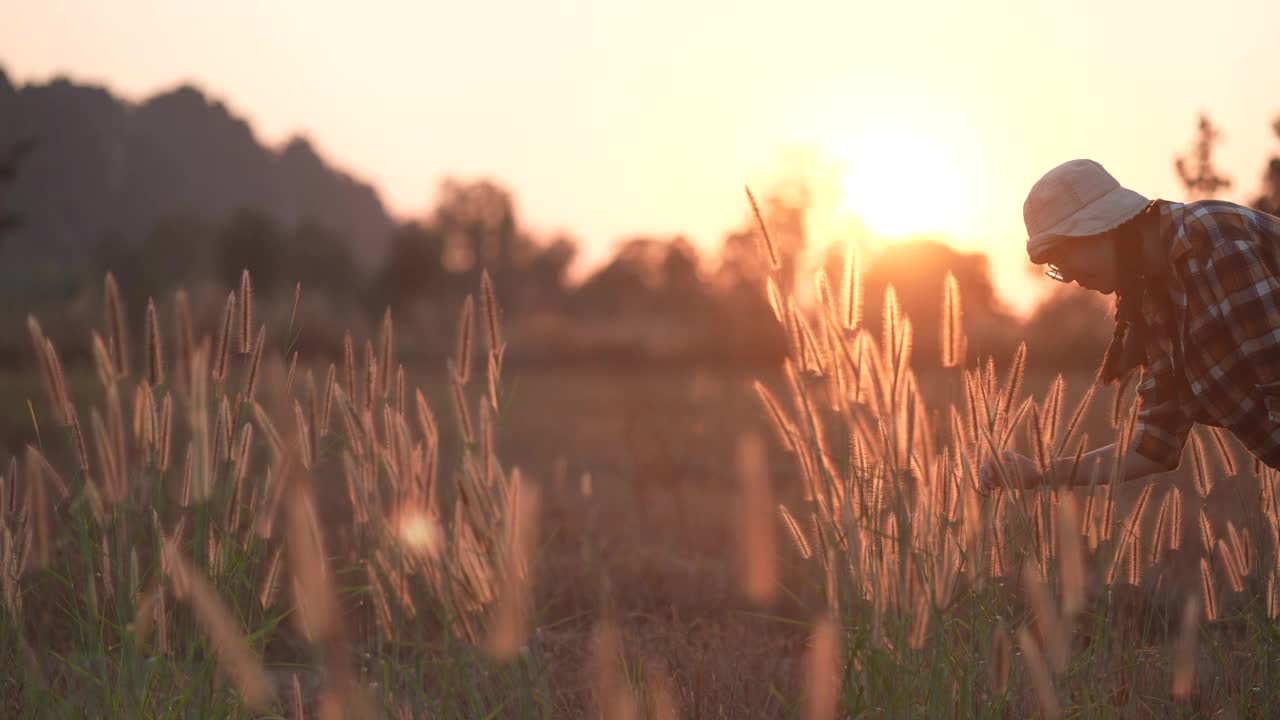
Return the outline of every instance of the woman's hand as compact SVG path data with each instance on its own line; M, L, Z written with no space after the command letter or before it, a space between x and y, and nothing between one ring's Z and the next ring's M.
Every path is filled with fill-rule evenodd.
M985 495L993 489L1005 487L1006 482L1012 488L1032 488L1041 484L1044 479L1033 460L1012 450L1003 450L999 456L1000 464L998 468L995 458L988 458L982 465L979 472L979 489Z

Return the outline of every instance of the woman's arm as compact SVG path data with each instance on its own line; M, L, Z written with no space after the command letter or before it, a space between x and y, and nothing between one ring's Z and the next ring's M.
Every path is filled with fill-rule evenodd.
M1050 480L1055 483L1089 486L1093 481L1095 471L1097 475L1096 483L1100 485L1109 483L1114 461L1115 444L1113 443L1082 455L1073 471L1075 457L1064 457L1056 459L1049 468ZM997 468L994 458L988 458L983 464L979 473L979 486L984 493L1003 486L1006 481L999 476L1002 471L1011 487L1034 488L1047 482L1032 459L1011 450L1004 450L1000 456L1000 469ZM1171 470L1131 448L1123 459L1123 480L1128 481Z
M1055 460L1050 469L1052 482L1067 483L1077 486L1087 486L1091 484L1096 472L1097 484L1106 484L1110 480L1115 458L1116 444L1112 443L1089 452L1081 456L1073 474L1074 457L1063 457ZM1152 460L1131 447L1123 457L1122 481L1127 481L1142 478L1153 474L1170 471L1168 468Z

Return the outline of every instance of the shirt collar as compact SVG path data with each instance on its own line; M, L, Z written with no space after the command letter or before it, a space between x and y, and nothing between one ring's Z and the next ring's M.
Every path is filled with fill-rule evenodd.
M1158 221L1160 238L1170 238L1169 263L1172 269L1181 258L1192 249L1184 224L1184 204L1165 200L1156 200L1156 210L1159 214Z

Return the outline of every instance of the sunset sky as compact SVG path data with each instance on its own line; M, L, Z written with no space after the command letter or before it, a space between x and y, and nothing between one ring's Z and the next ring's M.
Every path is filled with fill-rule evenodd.
M377 185L391 210L404 218L425 211L442 176L493 177L515 191L523 218L536 232L567 231L583 243L588 263L603 258L618 240L637 233L684 233L709 251L744 217L743 183L766 188L791 150L808 150L841 167L840 208L860 215L872 235L944 234L958 247L992 253L1002 295L1019 308L1041 284L1023 271L1022 201L1029 186L1050 167L1073 157L1093 157L1144 195L1182 199L1171 157L1187 148L1202 108L1224 130L1217 161L1237 185L1222 197L1244 200L1256 193L1266 158L1280 149L1269 128L1280 107L1275 31L1280 25L1280 3L1273 0L1202 2L794 2L433 2L84 2L0 2L0 62L14 81L43 81L57 74L100 83L135 101L183 82L195 83L245 117L269 145L304 132L332 162Z

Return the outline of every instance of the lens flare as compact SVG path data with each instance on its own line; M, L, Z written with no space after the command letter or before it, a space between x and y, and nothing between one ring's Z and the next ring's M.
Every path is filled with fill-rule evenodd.
M398 539L405 547L413 552L428 556L435 556L439 551L443 542L443 532L435 517L419 507L409 506L401 509L397 516L396 526Z

